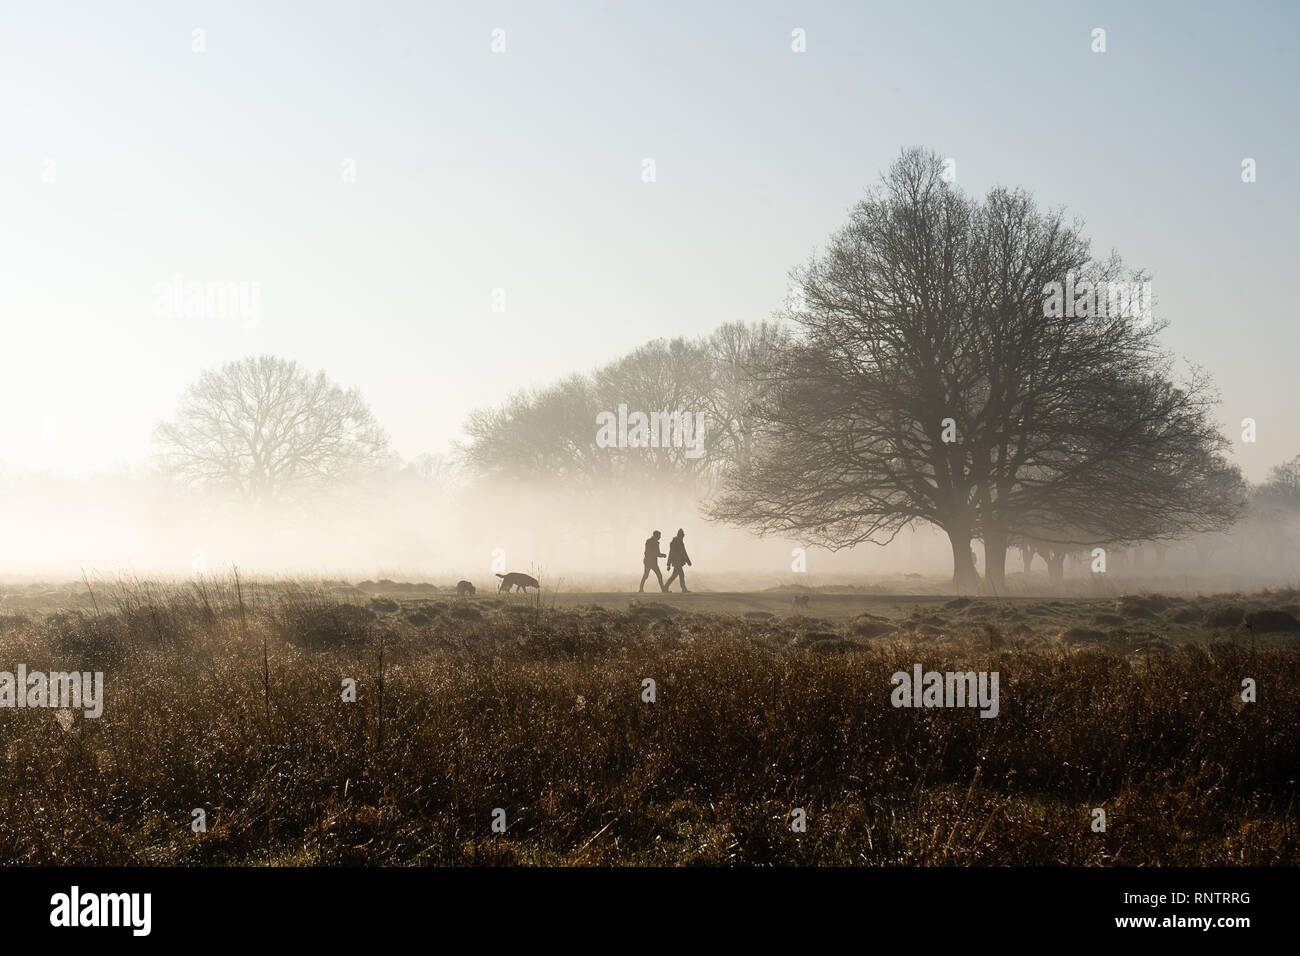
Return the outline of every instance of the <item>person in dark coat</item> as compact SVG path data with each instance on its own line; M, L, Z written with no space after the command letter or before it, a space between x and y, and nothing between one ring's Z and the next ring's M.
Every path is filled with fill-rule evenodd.
M669 591L674 580L679 579L682 593L687 593L684 574L684 567L692 564L684 546L684 530L680 529L670 543L667 559L667 566L671 573L663 588L665 592Z
M661 590L666 590L658 564L658 559L666 556L659 551L661 532L657 530L646 540L645 545L643 561L644 572L640 584L639 592L644 592L644 585L649 575L653 572L659 583Z

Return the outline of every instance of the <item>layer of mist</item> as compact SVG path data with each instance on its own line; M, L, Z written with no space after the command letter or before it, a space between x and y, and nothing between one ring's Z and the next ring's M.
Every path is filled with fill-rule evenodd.
M745 590L778 587L875 587L900 592L944 586L951 576L951 553L945 535L926 524L904 530L888 545L865 544L835 552L707 521L700 501L645 486L579 493L544 484L491 487L422 480L405 473L388 474L300 505L253 507L192 491L156 475L146 473L80 478L28 475L6 476L0 508L0 576L9 581L129 577L182 578L231 572L259 576L428 582L446 588L462 578L491 589L497 570L529 572L540 579L545 589L571 591L632 591L639 581L644 540L656 529L662 532L662 550L681 527L693 565L686 570L690 588L708 590ZM1105 575L1092 572L1093 557L1084 549L1067 564L1063 591L1100 582L1142 581L1167 590L1214 591L1288 586L1300 578L1300 529L1291 524L1245 520L1228 533L1107 551ZM1014 548L1007 558L1008 588L1050 591L1041 557L1025 576L1021 555ZM977 567L984 560L976 541Z

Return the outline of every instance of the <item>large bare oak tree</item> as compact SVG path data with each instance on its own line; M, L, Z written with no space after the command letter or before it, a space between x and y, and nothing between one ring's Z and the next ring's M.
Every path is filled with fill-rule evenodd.
M1239 514L1244 484L1223 456L1226 443L1209 417L1216 399L1203 378L1176 384L1156 338L1160 324L1131 310L1045 310L1046 289L1052 284L1142 282L1142 274L1125 273L1117 257L1095 262L1084 237L1057 212L1044 212L1022 191L996 189L977 203L944 179L942 157L918 149L905 152L824 249L794 275L803 295L789 317L801 334L780 357L757 419L761 424L750 460L734 468L711 511L716 518L838 549L866 542L885 543L914 521L942 527L951 541L955 587L968 591L979 587L971 541L983 540L990 586L1001 587L1008 545L1023 533L1073 546L1099 541L1146 540L1223 527Z

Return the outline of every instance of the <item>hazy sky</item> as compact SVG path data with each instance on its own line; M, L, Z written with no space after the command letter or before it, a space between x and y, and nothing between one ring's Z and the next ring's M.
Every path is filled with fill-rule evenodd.
M7 3L0 8L0 417L0 465L74 473L146 464L152 429L201 369L257 352L283 354L361 389L403 455L444 450L471 408L613 358L652 337L703 334L725 321L765 319L784 299L788 271L845 221L847 210L906 145L927 145L956 160L959 184L978 195L995 183L1020 186L1084 219L1098 253L1113 248L1150 272L1169 347L1215 373L1239 461L1253 480L1298 452L1294 282L1298 201L1296 5L1264 3L637 3L169 2ZM259 283L259 317L159 315L154 285L183 281ZM1239 421L1258 419L1258 444L1241 445ZM1257 160L1258 182L1241 182L1242 158ZM1091 52L1093 28L1106 29L1106 53ZM806 53L791 52L793 29L806 30ZM643 159L654 159L656 182L642 182ZM505 30L505 53L491 52L495 28ZM493 312L493 289L505 290L505 313ZM206 52L194 52L194 29L205 30Z

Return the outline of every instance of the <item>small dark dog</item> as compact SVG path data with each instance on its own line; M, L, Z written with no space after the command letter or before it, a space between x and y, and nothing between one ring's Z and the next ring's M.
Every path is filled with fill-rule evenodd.
M800 595L794 597L792 603L794 608L806 609L809 607L810 599L808 595Z
M506 574L497 573L496 576L502 580L498 591L507 592L517 588L527 593L527 587L540 588L539 582L531 576L518 572L511 572Z
M462 580L457 583L456 589L458 596L473 595L476 593L476 588L472 583L466 580Z

